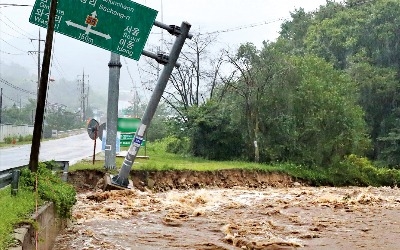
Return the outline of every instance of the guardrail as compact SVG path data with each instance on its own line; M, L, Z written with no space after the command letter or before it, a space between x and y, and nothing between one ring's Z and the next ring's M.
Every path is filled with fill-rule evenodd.
M20 174L20 170L27 166L21 166L17 167L1 171L0 172L0 189L5 187L9 185L11 185L11 195L15 196L17 194L18 190L18 186ZM55 166L51 164L47 165L51 170L56 171L63 171L62 174L62 180L66 182L67 181L69 166L69 161L51 161L58 164Z

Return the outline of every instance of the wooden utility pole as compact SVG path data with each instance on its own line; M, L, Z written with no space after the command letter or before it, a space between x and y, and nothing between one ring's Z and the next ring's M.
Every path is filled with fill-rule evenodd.
M32 172L36 172L38 168L39 159L40 143L42 132L44 113L47 91L49 70L50 64L52 45L54 29L57 4L57 0L51 0L50 13L49 12L48 27L46 37L45 47L40 80L39 88L38 92L37 105L35 119L32 141L30 159L29 164L29 168Z

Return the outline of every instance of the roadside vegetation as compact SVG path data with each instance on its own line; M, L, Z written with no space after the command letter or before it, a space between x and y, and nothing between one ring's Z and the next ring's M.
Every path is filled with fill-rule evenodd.
M32 139L32 135L23 136L21 135L16 135L14 136L8 136L4 138L4 142L0 142L0 147L8 147L11 145L20 145L24 144L31 143Z
M54 202L58 216L61 218L69 218L71 215L71 210L76 201L75 195L76 197L75 189L70 185L61 181L60 177L49 169L54 167L54 163L50 162L40 163L37 175L37 193L36 190L36 174L29 172L31 171L27 168L22 169L20 179L19 190L16 196L11 196L11 192L10 187L5 188L0 190L0 249L6 249L12 242L12 233L14 228L23 223L29 223L36 226L35 221L31 219L31 215L34 214L37 200L39 206L43 205L45 202L50 201Z

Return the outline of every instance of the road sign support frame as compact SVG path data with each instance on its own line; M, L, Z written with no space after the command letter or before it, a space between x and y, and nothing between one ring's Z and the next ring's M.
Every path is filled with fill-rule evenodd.
M145 112L138 130L136 131L135 136L125 158L121 168L118 174L111 179L111 183L118 186L123 187L128 187L129 181L128 177L133 164L141 146L147 127L148 128L157 108L159 102L162 96L168 81L179 56L186 39L188 38L189 32L191 25L186 22L182 22L180 29L181 33L177 36L175 41L171 49L168 62L164 67L159 78L156 86L153 92L150 100L146 108Z
M111 169L115 169L116 165L116 143L117 131L118 109L119 89L120 69L122 65L120 61L120 55L111 52L110 61L108 65L109 69L109 79L108 94L106 131L107 131L106 143L105 152L105 159L104 168L109 170Z

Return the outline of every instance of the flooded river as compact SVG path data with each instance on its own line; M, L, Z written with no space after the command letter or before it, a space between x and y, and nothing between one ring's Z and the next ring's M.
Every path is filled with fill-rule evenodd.
M370 187L366 188L352 187L348 188L314 187L297 186L289 188L270 188L256 189L242 188L220 189L174 190L156 193L140 190L80 193L77 197L78 201L73 210L73 223L59 236L53 249L182 249L344 249L399 249L400 219L400 189L387 187L379 188Z

